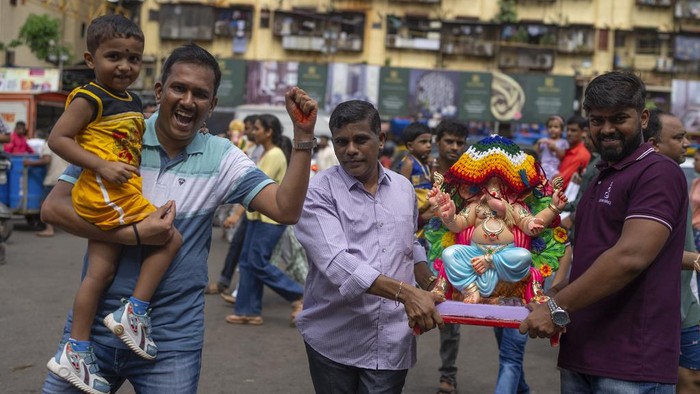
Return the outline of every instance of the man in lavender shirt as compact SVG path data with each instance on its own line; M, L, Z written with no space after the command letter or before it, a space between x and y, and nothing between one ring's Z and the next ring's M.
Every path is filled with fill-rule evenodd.
M412 329L416 326L425 331L444 324L435 307L443 298L426 290L430 284L431 273L426 263L425 249L415 239L418 213L414 188L406 178L381 166L378 159L386 137L380 126L380 115L371 104L359 99L338 104L329 121L334 149L340 165L321 172L312 178L300 220L295 228L297 237L306 250L310 265L305 289L304 308L296 323L305 341L312 379L316 392L339 393L401 393L408 370L416 362L416 347Z
M645 86L638 76L628 72L610 72L597 77L589 83L585 93L584 108L588 116L592 139L602 158L600 173L579 201L575 226L576 238L570 284L553 286L548 304L530 304L531 313L521 325L521 332L529 331L530 336L548 337L567 328L561 340L558 364L561 370L561 393L674 393L680 349L680 271L683 254L688 201L686 180L677 163L655 152L651 143L643 144L642 128L647 126L649 112L645 107Z

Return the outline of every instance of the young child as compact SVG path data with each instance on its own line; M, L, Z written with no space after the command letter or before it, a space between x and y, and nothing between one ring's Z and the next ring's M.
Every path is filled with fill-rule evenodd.
M567 140L562 138L564 127L564 119L558 115L554 115L549 117L546 123L549 137L538 140L534 147L541 159L541 165L545 172L547 178L551 180L558 174L560 162L569 146Z
M139 173L141 144L145 127L140 98L127 90L139 75L144 47L144 34L131 20L119 15L106 15L93 20L87 31L87 51L84 55L86 63L95 73L95 81L72 91L67 100L66 110L58 121L49 137L49 147L66 160L84 169L73 189L72 198L75 210L83 218L104 230L129 225L133 227L137 244L140 245L137 223L157 209L141 195L141 180ZM70 338L48 362L47 368L87 393L108 393L111 385L100 375L90 340L90 333L100 298L114 276L122 245L88 240L88 268L74 301ZM181 234L177 233L164 246L150 250L142 263L140 274L131 297L123 300L121 307L104 318L104 324L138 355L149 360L156 358L157 348L150 335L151 328L149 302L182 242Z
M14 132L10 136L10 142L5 144L3 147L4 151L13 154L31 154L35 152L29 145L27 141L27 130L26 123L22 121L16 122Z
M427 125L418 122L414 122L405 127L402 136L407 152L402 161L400 169L400 173L411 181L415 189L418 202L418 207L421 214L429 208L428 198L427 196L432 187L432 185L429 162L432 145L432 133L430 129Z

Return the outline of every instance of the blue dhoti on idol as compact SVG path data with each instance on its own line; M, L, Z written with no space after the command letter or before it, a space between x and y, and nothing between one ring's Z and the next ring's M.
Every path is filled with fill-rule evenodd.
M475 283L481 295L487 297L492 294L499 280L510 282L516 282L526 277L530 270L532 255L528 249L517 247L512 243L505 245L488 245L472 243L471 245L452 245L443 251L442 257L447 278L452 285L461 292L470 284ZM492 267L480 275L474 270L471 260L476 257L483 256L488 253L492 255L493 260Z

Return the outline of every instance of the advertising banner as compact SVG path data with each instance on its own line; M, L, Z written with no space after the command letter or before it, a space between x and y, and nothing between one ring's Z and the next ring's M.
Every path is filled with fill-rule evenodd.
M220 85L218 91L218 105L224 107L232 107L246 103L245 102L246 61L237 59L227 59L219 61L222 75Z
M318 102L319 108L325 108L324 100L326 95L326 87L328 70L328 66L324 64L303 63L299 63L298 74L298 86L307 92L307 94Z
M409 113L405 115L414 115L419 114L426 119L438 119L437 115L444 117L457 117L458 93L461 73L456 71L435 70L425 69L412 69L410 74L409 91Z
M700 81L692 80L680 80L674 79L672 82L672 95L671 112L678 116L687 132L695 134L700 132Z
M493 121L494 117L491 112L492 80L493 79L491 73L479 72L461 72L458 88L458 118L464 121Z
M407 117L411 115L408 104L409 94L409 85L410 69L404 68L383 67L380 71L379 92L379 98L378 109L382 117Z
M550 115L558 115L566 118L573 113L573 104L575 93L575 82L573 77L563 76L531 74L512 75L511 77L520 84L525 96L524 104L521 112L521 118L516 120L524 122L534 122L543 123Z
M324 101L326 113L331 113L338 104L350 100L362 100L370 102L376 107L378 106L378 94L380 75L380 66L373 65L338 63L334 63L328 66L328 75L326 87L326 97Z
M59 90L59 70L50 68L0 68L0 92L27 93L37 93L55 91Z

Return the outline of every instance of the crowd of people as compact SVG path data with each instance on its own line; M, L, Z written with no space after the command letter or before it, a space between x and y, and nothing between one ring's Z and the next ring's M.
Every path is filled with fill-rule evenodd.
M416 333L440 328L438 394L456 393L460 332L458 324L445 324L436 306L447 300L441 280L452 277L450 261L471 248L482 248L470 258L469 280L456 288L465 302L482 303L503 276L483 289L477 278L504 265L518 265L517 282L533 272L529 260L510 261L519 232L534 237L547 228L560 225L569 230L569 240L558 256L559 272L545 283L544 296L524 305L531 311L518 328L493 328L500 358L495 393L528 393L523 366L527 338L561 337L558 362L562 393L658 392L693 393L700 389L700 307L691 285L694 270L700 272L700 188L696 180L689 188L680 167L689 146L686 132L675 116L645 107L645 84L629 72L608 72L591 80L582 103L587 117L552 115L547 121L548 136L523 149L496 135L474 145L479 149L497 143L519 160L521 178L512 182L534 187L556 184L543 210L531 213L521 200L508 204L507 178L488 181L482 199L457 209L451 198L470 199L477 191L459 187L451 196L436 189L439 178L454 177L468 150L466 125L456 119L444 119L433 129L418 121L407 126L401 133L406 153L388 161L381 157L391 143L376 108L366 101L352 100L337 105L330 118L331 135L314 136L318 103L297 86L285 94L285 106L293 124L292 138L284 137L279 118L263 113L232 121L225 139L206 131L205 122L216 106L221 70L212 54L194 44L181 45L169 55L154 89L158 107L145 111L137 95L127 90L139 74L144 40L142 31L125 17L110 15L95 19L87 29L86 65L95 70L96 80L73 91L39 161L26 161L25 166L70 162L60 179L49 182L41 214L50 236L54 226L89 240L81 283L42 389L43 393L114 393L127 379L138 393L196 393L202 357L205 294L217 294L234 308L224 319L231 324L262 325L262 291L267 285L291 305L290 323L300 331L307 355L311 380L317 393L401 393L409 370L416 364ZM218 207L228 207L221 225L233 231L220 276L209 284L206 261ZM445 249L443 272L435 267L435 244L426 233L430 225L458 235L471 227L487 247L476 244ZM6 147L23 146L21 129Z

